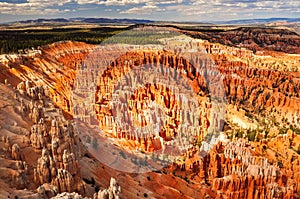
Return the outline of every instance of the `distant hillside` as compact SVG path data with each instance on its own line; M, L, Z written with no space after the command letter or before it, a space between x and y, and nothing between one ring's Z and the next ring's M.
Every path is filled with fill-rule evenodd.
M215 22L218 24L264 24L278 22L283 22L292 23L299 22L300 24L300 18L268 18L266 19L245 19L237 20L225 21Z
M120 19L114 18L116 19L108 18L89 18L80 17L76 18L72 18L68 19L63 18L45 19L38 19L28 20L13 22L11 24L17 23L26 24L35 24L39 25L57 23L64 24L73 23L96 24L145 24L149 23L162 24L170 23L175 24L182 24L182 23L191 25L195 24L216 25L224 24L231 25L240 25L245 24L243 25L258 24L265 24L277 22L296 23L300 23L300 18L278 18L256 19L245 19L225 21L216 21L211 23L203 22L192 22L194 21L186 22L164 21L158 21L142 19L125 19L127 18Z
M73 22L99 24L137 24L152 23L155 21L140 19L119 19L101 18L72 18L68 19L62 18L57 18L53 19L38 19L21 21L17 22L26 24L31 23L71 23Z

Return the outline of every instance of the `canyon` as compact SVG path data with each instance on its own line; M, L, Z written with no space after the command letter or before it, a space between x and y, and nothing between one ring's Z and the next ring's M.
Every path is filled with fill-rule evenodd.
M300 153L300 75L299 34L271 29L265 30L241 28L217 34L188 32L193 38L183 35L159 39L160 44L140 45L125 44L117 45L110 44L100 46L71 41L63 41L44 46L24 54L8 54L0 56L0 114L1 118L0 125L1 183L0 193L2 197L40 198L203 198L300 198ZM233 34L246 38L238 47L236 41L231 38ZM161 28L162 31L181 33L183 30ZM142 27L136 31L146 31ZM254 35L258 41L252 42Z

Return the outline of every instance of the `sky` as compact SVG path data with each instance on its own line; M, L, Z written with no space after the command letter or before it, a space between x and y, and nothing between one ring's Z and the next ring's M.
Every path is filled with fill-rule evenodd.
M249 19L281 17L286 18L300 18L300 0L270 0L266 1L252 0L242 0L238 1L234 0L0 0L0 23L17 21L30 19L45 18L74 18L78 17L113 18L123 18L146 19L162 21L175 21L182 22L187 21L202 22L225 21L239 19Z

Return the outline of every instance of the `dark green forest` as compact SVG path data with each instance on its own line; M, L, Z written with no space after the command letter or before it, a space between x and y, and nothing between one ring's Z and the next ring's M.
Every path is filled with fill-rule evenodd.
M111 27L91 28L67 28L36 30L32 29L26 30L0 30L0 54L7 53L15 53L25 49L32 48L37 48L44 45L50 44L55 42L68 40L75 41L79 41L91 44L99 44L105 41L105 43L122 43L142 45L149 44L156 44L160 43L159 39L176 35L179 33L171 32L158 32L155 30L141 30L133 29L137 26L131 26L124 28ZM114 36L115 35L112 39L107 39Z
M108 38L127 29L125 28L112 28L104 27L102 28L92 28L88 29L74 28L67 28L44 30L36 30L32 29L26 30L0 30L0 54L7 53L14 53L20 50L34 47L34 48L55 42L60 41L67 40L76 41L80 41L92 44L98 44Z

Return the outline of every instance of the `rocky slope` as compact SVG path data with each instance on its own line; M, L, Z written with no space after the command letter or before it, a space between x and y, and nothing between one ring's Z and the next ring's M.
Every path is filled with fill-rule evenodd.
M54 197L57 193L68 191L70 192L75 191L79 193L84 193L84 183L81 178L78 161L80 150L78 146L79 141L70 122L65 120L60 110L54 108L54 104L48 99L49 92L41 86L33 86L30 82L26 82L26 87L14 90L11 85L5 85L1 84L1 91L2 95L1 102L1 116L3 117L1 121L1 156L2 160L1 163L10 165L2 165L2 180L6 179L11 188L37 190L36 194L30 194L25 192L15 193L12 190L1 194L4 196L12 197L10 194L26 197ZM35 95L31 96L34 91Z
M183 33L187 34L195 38L198 38L210 41L210 42L219 43L226 45L247 48L253 51L258 51L262 50L264 51L268 50L273 51L277 51L295 54L300 54L299 46L300 48L300 36L296 33L286 29L267 28L251 27L241 27L241 28L226 30L211 30L189 31L183 31Z
M109 197L118 198L120 194L125 198L129 197L131 198L146 195L159 198L161 193L162 197L176 195L183 195L195 197L198 192L192 192L193 188L188 188L182 189L182 193L178 193L177 189L188 187L187 182L181 179L177 179L175 184L169 182L170 175L152 172L141 175L123 173L112 169L95 159L86 149L72 123L63 116L61 109L55 108L53 103L48 96L48 91L36 86L29 88L39 88L41 92L38 93L36 98L32 98L27 90L17 89L13 89L11 84L5 85L1 83L0 87L1 91L1 141L0 145L1 159L1 197L44 198L55 197L88 196L94 198L104 198ZM149 186L148 175L155 179ZM119 185L116 185L116 180L109 180L112 177L116 178ZM156 189L161 186L165 187L165 190ZM110 182L109 189L103 189L103 187L107 187ZM169 187L178 187L168 191ZM167 179L162 183L161 178ZM75 193L70 195L64 192Z
M67 111L66 103L61 103L57 98L71 99L71 96L66 97L67 91L59 85L61 85L60 79L47 70L44 72L49 74L48 78L42 79L40 71L36 69L37 65L21 65L20 67L33 68L23 76L21 68L10 68L9 65L20 60L10 60L2 65L3 69L14 72L15 73L1 83L2 96L1 94L1 116L6 119L2 121L1 128L1 135L3 135L1 141L2 168L1 185L1 195L5 197L11 197L18 196L26 198L32 198L51 197L62 192L75 192L83 196L87 196L92 197L102 187L107 187L111 176L115 177L122 188L122 196L131 198L142 196L161 198L168 196L177 195L196 197L199 191L192 191L196 188L188 188L187 182L179 178L175 179L175 183L170 183L171 176L167 174L153 172L149 174L139 175L130 175L119 172L104 165L96 159L87 151L85 146L81 143L78 134L75 130L68 114L62 111ZM42 60L50 66L56 67L57 72L75 72L65 66L76 62L69 57L77 57L74 55L69 55L68 62L63 66L64 70L61 69L62 65L56 65L57 61L45 51L42 51L39 58L28 57L32 60ZM60 50L59 55L72 51L76 53L77 44L68 43L53 44ZM99 191L95 197L101 197L107 194L107 191ZM48 56L52 57L54 63L46 62ZM155 179L149 184L148 175ZM75 79L69 78L66 86ZM7 77L5 71L0 75ZM60 93L59 97L55 96L55 92ZM37 82L27 81L31 78ZM160 181L162 177L166 181ZM170 191L168 187L174 187ZM181 193L176 189L182 189ZM54 82L50 77L55 78ZM82 47L86 50L86 45ZM164 188L156 189L159 187L166 187ZM36 62L28 62L31 64Z
M0 80L3 84L5 79L14 86L23 81L29 80L34 82L34 84L47 87L49 91L49 96L54 102L58 106L68 113L71 113L72 104L71 99L72 97L71 92L74 85L76 74L76 67L82 64L85 58L94 47L85 43L65 41L67 42L58 42L27 54L13 55L1 55L1 72Z
M216 75L209 67L205 78L195 70L195 65L206 66L205 60L193 56L187 61L175 53L164 49L154 51L143 49L124 54L108 66L104 73L96 79L96 89L91 97L96 108L96 115L89 115L81 106L91 90L82 90L77 80L78 76L84 76L83 81L97 76L77 69L84 66L83 62L95 47L80 42L62 42L53 44L26 55L1 55L0 89L1 95L0 124L1 140L0 144L1 196L8 197L19 196L25 198L73 197L116 198L120 196L124 198L292 198L300 198L299 174L300 170L299 147L299 97L300 93L299 56L271 51L275 49L266 40L277 40L279 32L270 34L267 30L265 38L260 41L267 46L253 47L263 52L255 55L250 45L242 49L202 40L185 40L181 48L202 49L208 54L211 65L220 75ZM133 83L134 79L125 76L128 71L141 64L155 65L159 63L164 66L162 70L165 77L174 76L172 69L180 70L198 97L200 120L196 124L201 127L194 138L202 141L207 133L208 127L221 121L209 116L213 101L208 99L210 94L220 96L222 92L218 87L210 88L207 79L216 83L221 76L228 104L225 125L216 146L210 151L205 151L205 145L188 146L186 151L175 160L169 161L156 155L145 160L149 164L161 163L166 167L159 170L139 174L123 172L114 168L115 162L130 167L139 167L128 151L135 149L148 154L161 149L163 144L174 140L178 133L179 123L186 120L192 123L193 118L188 116L194 108L182 105L181 100L173 96L175 90L153 84L147 84L134 92L129 98L129 113L125 118L132 115L135 126L145 126L152 121L138 111L149 109L147 103L154 101L162 106L168 112L165 127L158 135L163 140L160 144L155 141L155 135L130 135L123 131L117 131L115 124L107 118L113 115L112 108L107 105L112 100L114 88L109 87L123 75L127 86ZM297 53L297 35L287 33L282 39L287 42L280 51ZM103 162L96 157L97 152L107 159L111 164ZM100 135L94 126L98 123L105 132ZM251 40L250 33L241 28L241 34ZM123 113L124 106L120 103L116 109ZM179 46L182 38L175 38L176 46ZM91 139L98 139L98 145L94 147ZM189 114L180 112L179 108L188 109ZM240 123L252 123L250 129ZM72 121L74 115L78 121L75 126ZM110 54L109 49L99 52ZM117 148L113 151L105 145ZM234 42L229 33L229 41ZM221 36L223 43L228 41ZM73 96L73 87L77 96ZM129 65L128 59L134 64Z

